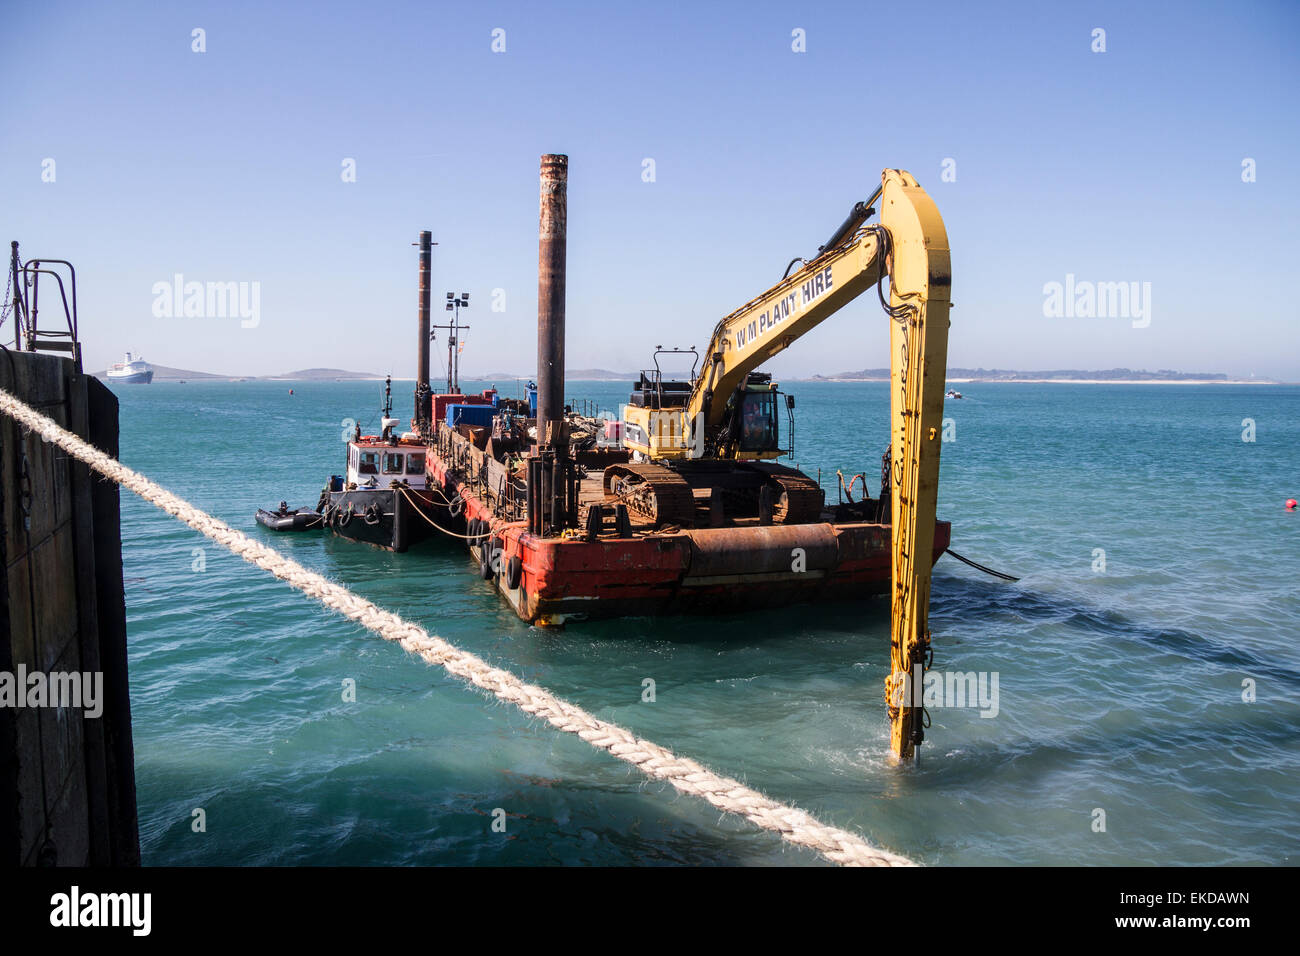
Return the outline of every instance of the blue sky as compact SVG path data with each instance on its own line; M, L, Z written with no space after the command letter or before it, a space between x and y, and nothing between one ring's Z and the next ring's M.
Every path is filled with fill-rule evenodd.
M168 366L252 375L322 365L409 376L414 371L416 236L423 227L435 233L433 293L471 292L463 374L532 371L535 361L538 159L544 151L569 154L568 367L641 368L655 345L703 345L716 320L776 281L793 255L810 255L888 167L908 168L934 197L947 223L954 265L950 365L1022 368L1174 368L1300 380L1300 302L1293 287L1300 206L1298 5L1288 3L1228 4L753 4L67 4L10 5L0 35L1 221L26 255L62 256L77 264L87 367L97 370L129 349ZM776 360L772 369L785 377L888 365L886 324L874 296L864 296ZM1141 329L1125 318L1045 317L1045 283L1082 280L1151 283L1151 324ZM260 319L156 317L154 285L179 273L188 281L259 282ZM1093 29L1106 30L1106 53L1091 52ZM191 51L193 28L206 31L206 53ZM793 29L806 31L806 53L791 51ZM1257 181L1242 183L1243 159L1255 160ZM356 182L341 180L343 159L356 160ZM493 29L505 29L505 53L491 51ZM490 311L493 289L504 290L505 312ZM955 160L956 181L940 181L944 160ZM655 182L642 181L643 159L655 160ZM55 182L42 182L44 160L55 160Z

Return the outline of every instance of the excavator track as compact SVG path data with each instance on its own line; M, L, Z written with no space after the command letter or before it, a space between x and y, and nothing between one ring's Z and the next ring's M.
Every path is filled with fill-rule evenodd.
M775 497L772 518L774 524L805 524L819 521L824 507L824 491L815 480L795 469L772 463L753 463L748 466L767 475L769 482L777 493Z
M623 503L632 511L659 526L672 524L683 527L693 527L695 515L695 499L691 488L687 481L671 469L658 465L639 463L627 463L605 467L603 475L603 487L607 501Z

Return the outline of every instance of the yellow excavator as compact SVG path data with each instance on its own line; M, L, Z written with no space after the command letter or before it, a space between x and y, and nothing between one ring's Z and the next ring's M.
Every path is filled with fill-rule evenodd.
M791 450L780 446L778 386L758 367L874 285L891 328L891 438L888 456L892 533L891 674L887 682L892 752L907 760L923 736L919 686L930 644L927 620L939 470L950 302L950 256L945 228L934 202L907 171L885 169L880 186L866 202L860 202L810 261L717 323L699 369L693 365L688 382L664 380L658 356L683 350L657 350L654 370L643 372L623 416L623 440L631 461L604 469L605 493L656 523L690 527L696 519L695 490L707 489L718 510L755 511L763 522L797 524L822 521L823 493L817 481L772 460ZM794 398L785 396L792 438Z

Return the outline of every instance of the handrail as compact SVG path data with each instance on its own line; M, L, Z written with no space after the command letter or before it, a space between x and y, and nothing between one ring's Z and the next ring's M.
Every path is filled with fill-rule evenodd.
M82 370L75 268L70 261L56 258L35 257L24 263L20 260L17 241L11 241L10 281L13 287L13 305L15 328L15 348L34 352L43 348L70 352L78 370ZM41 275L53 276L59 288L67 329L39 329L39 283ZM60 271L42 267L47 265L64 266L68 269L71 289L71 303L69 303L68 288Z

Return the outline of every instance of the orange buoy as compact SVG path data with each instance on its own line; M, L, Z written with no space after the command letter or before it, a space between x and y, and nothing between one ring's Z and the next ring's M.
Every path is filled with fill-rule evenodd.
M1294 511L1297 507L1297 500L1293 498L1287 500L1286 505L1286 509L1289 511Z

